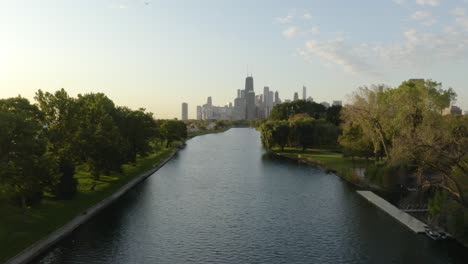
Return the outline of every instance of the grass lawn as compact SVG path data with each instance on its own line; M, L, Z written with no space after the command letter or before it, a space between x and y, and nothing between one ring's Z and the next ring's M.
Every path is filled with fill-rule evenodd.
M136 165L124 165L122 174L114 173L110 175L103 175L97 183L94 191L89 190L93 181L89 173L83 168L78 168L76 176L79 182L78 187L78 193L74 199L65 201L60 201L48 199L44 199L39 206L30 208L25 211L19 208L0 201L0 264L15 255L36 241L46 236L98 202L109 196L132 179L156 166L165 159L174 151L175 147L163 149L147 157L138 159Z
M304 151L300 149L292 148L285 148L283 152L279 148L274 150L275 152L284 156L296 159L303 160L320 165L326 169L332 170L337 172L341 176L346 178L349 180L353 180L352 169L355 168L366 168L366 159L355 158L354 161L348 157L343 157L343 155L332 150L322 149L308 149Z

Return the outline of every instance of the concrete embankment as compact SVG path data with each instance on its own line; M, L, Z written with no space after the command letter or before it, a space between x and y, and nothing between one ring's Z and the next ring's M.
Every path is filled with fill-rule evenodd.
M394 206L382 198L370 191L357 191L357 193L382 210L394 218L414 232L417 233L424 233L426 224Z
M87 210L60 228L56 230L44 238L36 242L6 262L6 264L24 264L32 261L39 256L44 253L61 240L69 235L81 225L85 223L98 213L107 207L141 182L153 174L168 162L177 152L179 149L178 147L172 154L157 166L132 180L111 195Z

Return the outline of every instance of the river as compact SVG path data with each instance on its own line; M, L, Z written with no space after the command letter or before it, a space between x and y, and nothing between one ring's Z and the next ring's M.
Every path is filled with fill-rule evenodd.
M38 260L38 263L373 263L467 263L468 251L453 241L434 241L421 234L415 234L356 194L354 188L334 175L315 168L267 155L262 148L258 131L246 128L235 128L223 133L200 136L188 141L186 147L156 173L79 229Z

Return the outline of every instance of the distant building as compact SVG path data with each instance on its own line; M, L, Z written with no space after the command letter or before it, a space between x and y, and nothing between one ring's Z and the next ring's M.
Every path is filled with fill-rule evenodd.
M446 115L450 115L448 114L455 115L462 115L462 109L460 107L452 105L451 107L444 109L443 114Z
M306 88L307 87L303 86L302 97L303 100L306 100L307 96L306 98Z
M279 104L280 102L279 96L279 92L277 90L275 93L275 99L274 100L275 104Z
M299 100L299 97L297 92L295 92L294 95L293 100L295 101Z
M197 116L197 120L201 120L203 119L202 110L202 106L197 106L196 110Z
M182 121L184 121L188 120L188 104L184 102L183 104L182 102Z
M335 100L337 101L333 101L332 106L342 106L342 101L340 100Z
M209 107L213 106L212 103L212 98L210 95L207 99L207 106Z
M285 99L284 102L286 103L290 103L292 101L289 99Z
M329 103L324 101L324 102L319 103L325 107L325 108L329 108L330 106L330 104Z
M256 119L256 115L257 111L256 112L255 98L254 85L253 78L252 76L248 76L247 78L246 76L245 87L246 108L246 112L245 119L248 120L252 120Z

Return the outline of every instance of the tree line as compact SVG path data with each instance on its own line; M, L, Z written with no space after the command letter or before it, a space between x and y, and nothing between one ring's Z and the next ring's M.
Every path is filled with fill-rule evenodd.
M366 170L366 178L384 187L394 188L406 184L405 180L412 179L411 185L417 188L429 205L431 217L436 220L443 226L451 226L447 223L453 221L453 233L459 236L465 234L465 241L468 241L468 217L468 117L460 115L444 115L443 110L448 108L456 99L456 93L450 88L444 89L441 83L430 80L411 79L394 88L383 85L376 85L360 87L352 95L348 104L341 109L326 110L319 105L301 100L275 106L269 120L262 124L260 128L263 144L268 150L278 146L282 149L287 146L305 149L333 145L338 143L344 156L369 160Z
M183 140L187 137L186 124L176 120L155 120L151 113L142 108L135 110L117 105L103 93L80 94L76 97L71 97L63 88L54 93L37 91L34 105L28 100L19 96L14 98L0 99L0 198L9 200L24 207L39 203L45 193L59 199L70 199L76 194L78 182L75 177L76 166L83 165L88 169L94 180L99 180L100 175L112 172L121 172L123 164L136 162L137 157L149 155L155 147L164 144L168 148L174 141Z
M339 126L341 122L340 118L341 106L334 106L327 108L320 104L303 100L297 100L292 102L280 104L274 107L268 120L260 125L261 139L264 146L268 149L279 147L283 151L286 146L300 148L304 150L308 148L333 147L337 145L337 140L340 133Z

